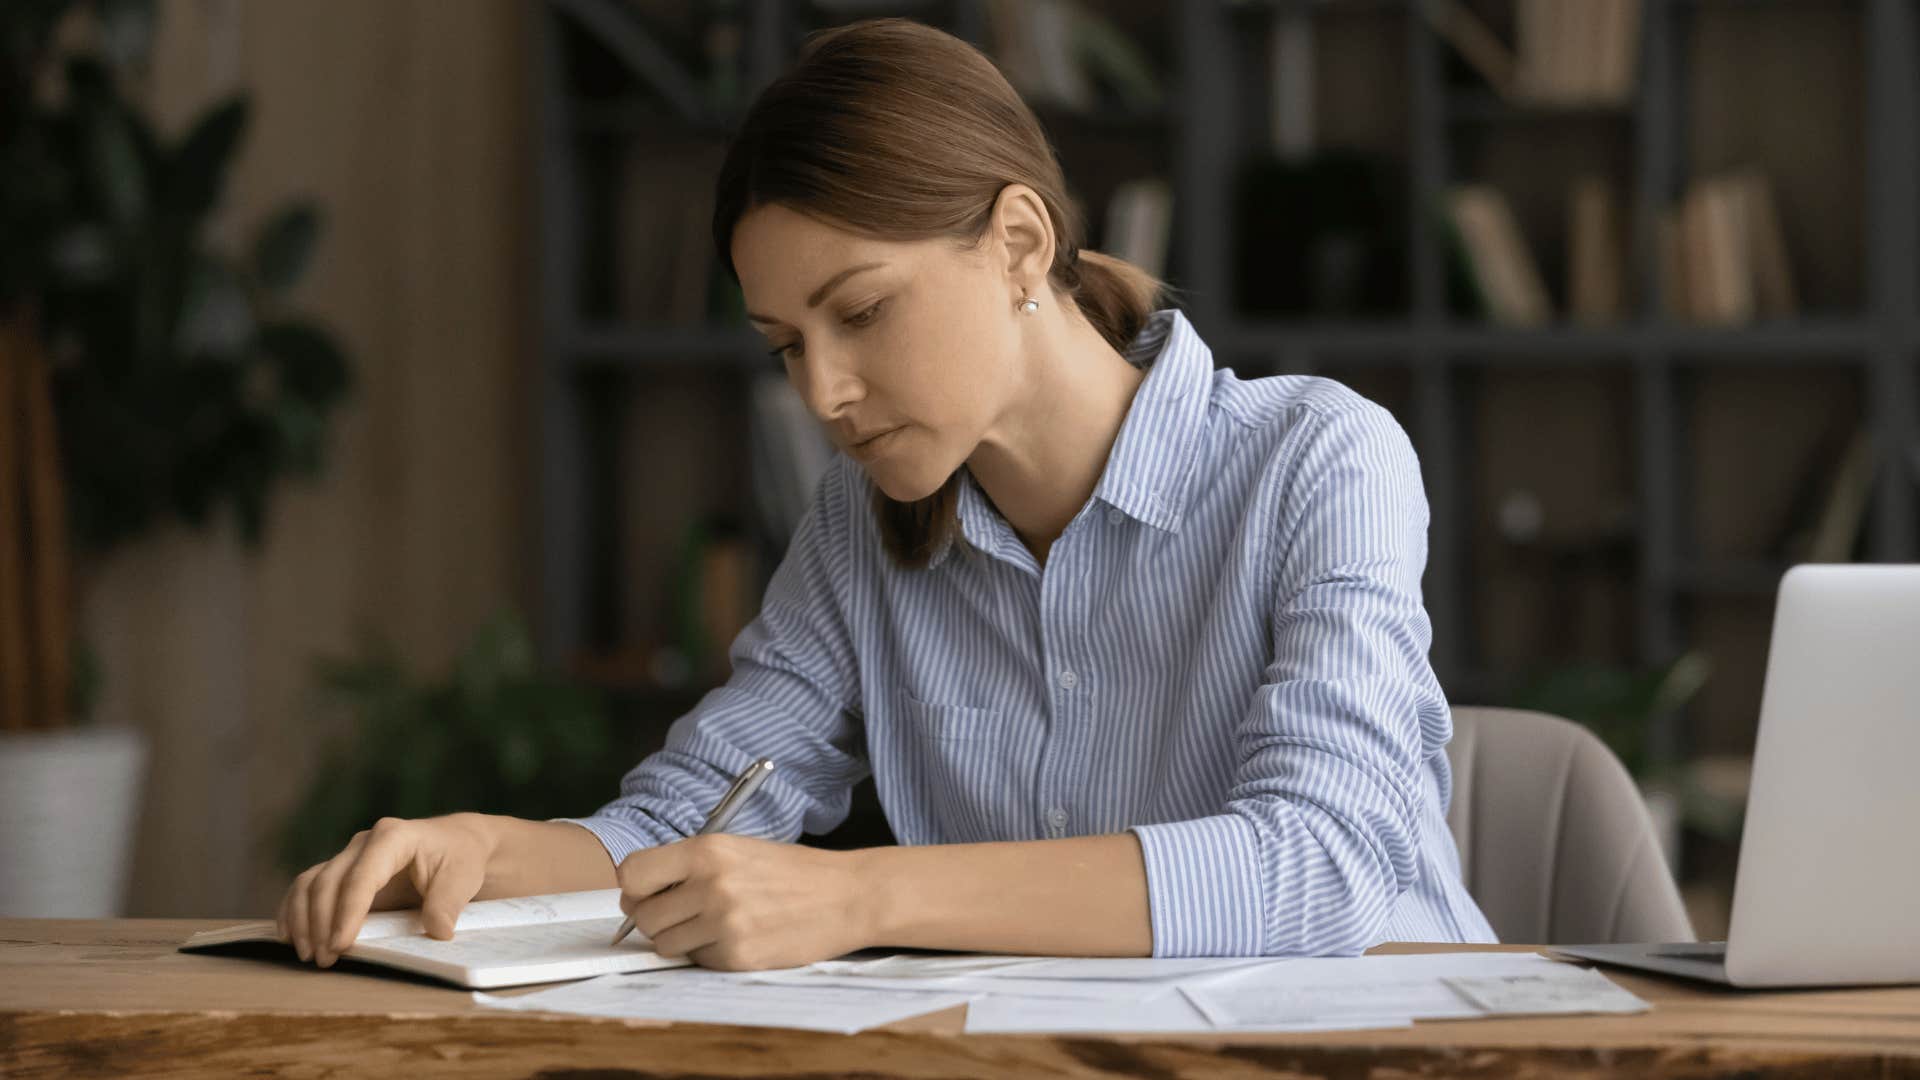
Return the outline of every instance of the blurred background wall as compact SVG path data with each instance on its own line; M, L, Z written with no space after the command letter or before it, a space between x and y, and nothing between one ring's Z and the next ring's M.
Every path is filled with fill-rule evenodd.
M315 656L349 652L362 628L385 634L412 663L441 667L477 622L501 606L528 606L524 383L526 379L527 7L518 3L411 0L163 0L149 91L161 124L173 132L206 103L239 87L253 93L254 117L222 215L243 222L294 194L318 198L328 225L299 301L340 336L359 384L331 438L329 466L318 484L288 486L277 499L263 551L243 553L229 525L208 536L177 528L115 556L85 575L84 621L107 671L100 720L137 724L155 737L128 907L130 915L234 915L271 911L286 883L262 840L306 782L322 729L311 699Z

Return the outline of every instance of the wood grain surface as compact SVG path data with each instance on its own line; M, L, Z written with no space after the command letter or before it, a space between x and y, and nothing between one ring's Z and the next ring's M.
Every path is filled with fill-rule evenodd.
M238 946L223 955L177 953L173 947L195 931L224 924L214 920L0 920L0 1076L26 1077L258 1075L304 1077L406 1076L411 1080L445 1077L964 1076L1586 1077L1591 1076L1920 1077L1920 987L1743 993L1610 970L1609 975L1656 1006L1645 1015L1419 1023L1402 1030L1270 1035L962 1035L963 1010L954 1009L851 1037L767 1028L638 1022L484 1010L463 990L350 962L325 972L299 963L277 945ZM1377 952L1443 951L1457 946L1390 945Z

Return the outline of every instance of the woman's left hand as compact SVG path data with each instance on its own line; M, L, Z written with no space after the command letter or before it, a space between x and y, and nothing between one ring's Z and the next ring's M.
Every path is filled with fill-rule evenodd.
M725 834L710 834L633 852L617 867L621 907L662 956L687 956L704 967L728 970L755 970L798 966L841 955L870 945L872 889L859 872L858 853L833 851Z

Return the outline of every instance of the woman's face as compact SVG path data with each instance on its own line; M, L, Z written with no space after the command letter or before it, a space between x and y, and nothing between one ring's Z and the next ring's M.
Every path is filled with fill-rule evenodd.
M750 319L783 361L789 380L838 446L863 465L878 487L896 501L911 501L930 496L970 457L1013 393L1017 339L1009 281L992 244L970 253L945 240L900 243L866 238L771 203L747 211L734 230L732 251Z

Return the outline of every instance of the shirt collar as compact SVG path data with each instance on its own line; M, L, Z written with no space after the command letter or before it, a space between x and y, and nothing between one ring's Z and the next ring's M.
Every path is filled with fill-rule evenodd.
M1169 308L1153 312L1125 354L1130 362L1147 368L1093 495L1141 522L1171 533L1180 531L1211 394L1213 355L1181 311Z
M1093 496L1150 526L1177 533L1183 518L1206 411L1211 399L1212 354L1180 310L1169 308L1153 312L1123 354L1132 365L1146 368ZM956 513L964 540L977 550L1004 558L1013 556L1005 545L1018 542L964 466L958 477ZM945 548L930 561L933 566L945 560Z

